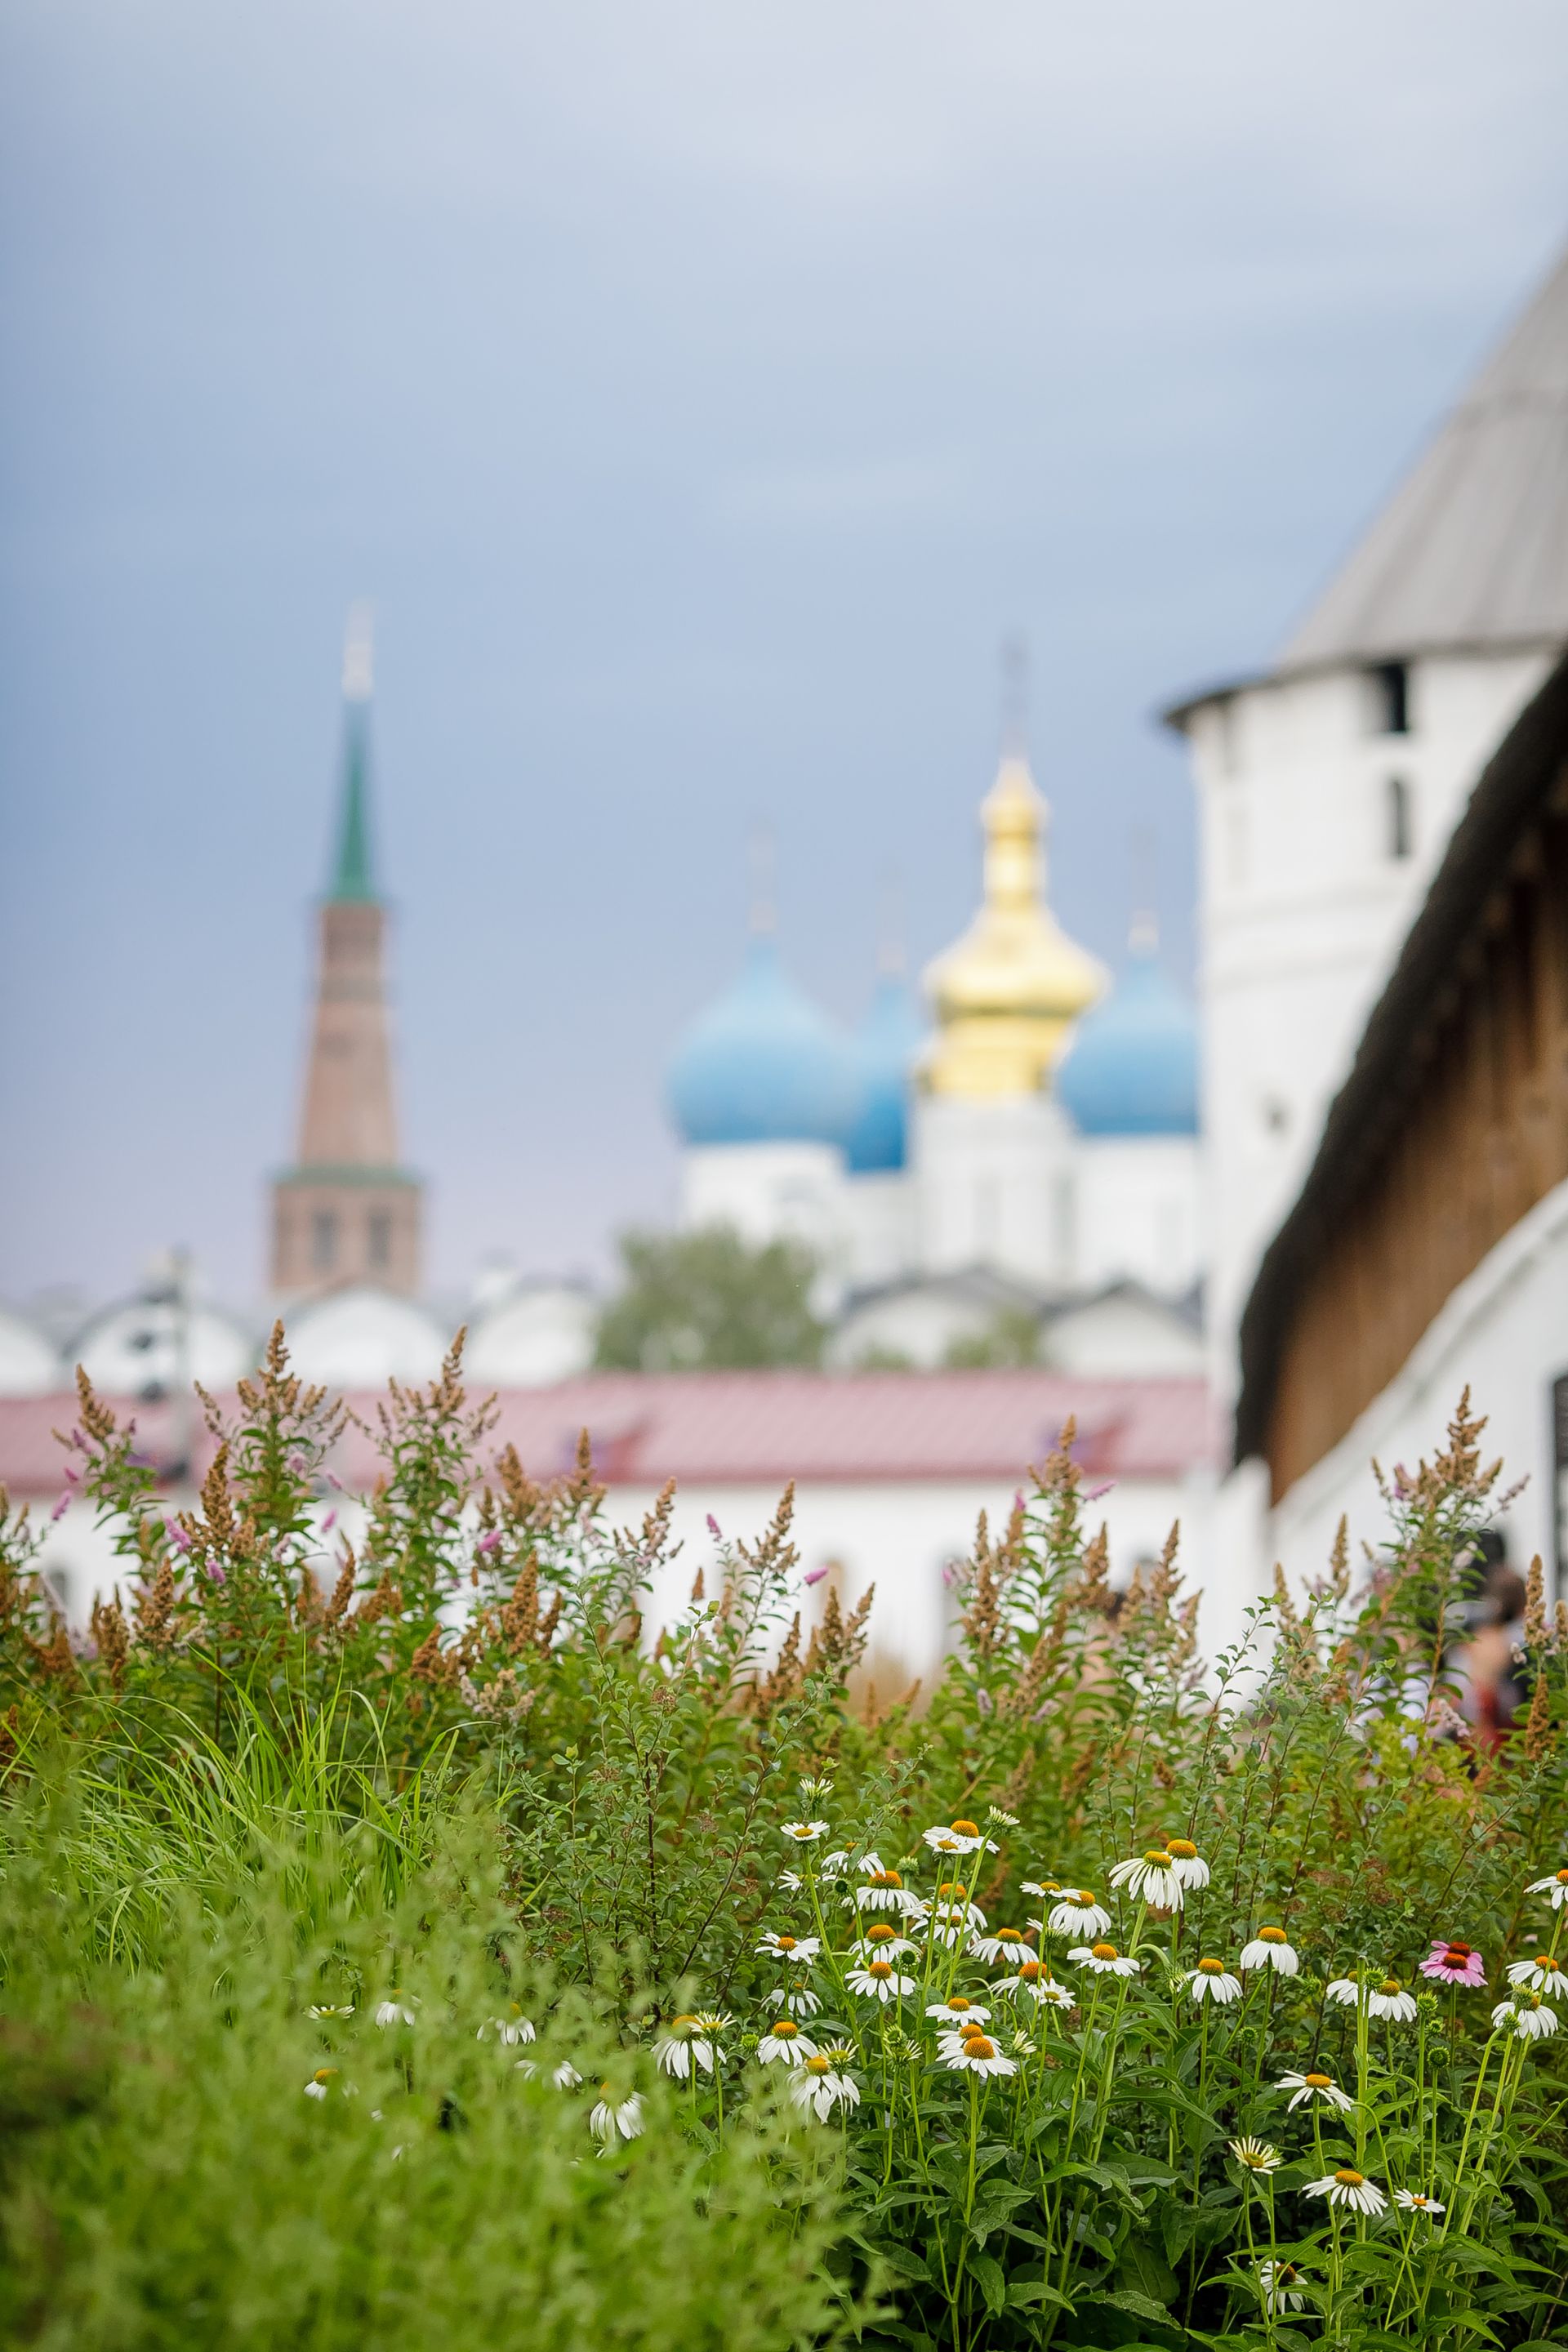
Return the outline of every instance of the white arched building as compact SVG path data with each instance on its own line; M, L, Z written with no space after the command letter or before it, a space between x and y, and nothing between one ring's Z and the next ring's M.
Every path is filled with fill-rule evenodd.
M1045 809L1021 751L1008 750L981 811L985 841L984 900L966 933L927 969L928 1027L897 973L885 971L862 1028L847 1037L793 982L767 929L753 937L742 974L683 1037L671 1066L668 1094L682 1148L679 1214L686 1227L727 1224L753 1244L785 1236L806 1244L820 1265L820 1306L837 1320L833 1360L941 1362L1005 1319L1015 1333L1033 1319L1050 1361L1049 1328L1071 1310L1074 1349L1107 1350L1120 1371L1192 1365L1196 1350L1194 1303L1201 1272L1195 1020L1191 1007L1160 969L1152 926L1136 927L1126 973L1108 995L1102 969L1060 929L1044 899ZM1106 1309L1091 1333L1083 1314L1111 1288L1138 1294Z

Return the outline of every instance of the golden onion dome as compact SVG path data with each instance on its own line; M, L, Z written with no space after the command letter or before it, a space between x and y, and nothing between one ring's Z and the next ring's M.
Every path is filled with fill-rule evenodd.
M933 1093L964 1097L1000 1097L1035 1094L1047 1085L1073 1023L1103 991L1106 977L1098 961L1064 934L1045 903L1043 842L1047 811L1021 752L1008 751L981 810L985 836L984 904L963 936L928 967L924 978L940 1027L922 1070L922 1084Z

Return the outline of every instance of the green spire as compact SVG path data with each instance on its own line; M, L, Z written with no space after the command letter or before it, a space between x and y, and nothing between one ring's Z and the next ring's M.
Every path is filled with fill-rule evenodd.
M356 698L346 705L342 795L338 852L330 896L334 902L371 902L376 896L372 878L368 816L368 729L366 702Z

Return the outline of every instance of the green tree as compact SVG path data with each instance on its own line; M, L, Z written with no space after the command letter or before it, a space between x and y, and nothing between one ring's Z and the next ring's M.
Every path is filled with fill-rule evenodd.
M599 1320L596 1361L601 1368L647 1370L751 1368L818 1364L826 1331L813 1311L809 1295L816 1268L809 1250L795 1242L777 1241L754 1249L729 1227L709 1227L680 1234L633 1230L620 1236L623 1282Z
M955 1339L947 1349L944 1360L947 1369L966 1370L1029 1367L1041 1362L1039 1316L1033 1311L1016 1307L1000 1309L987 1328L965 1338Z

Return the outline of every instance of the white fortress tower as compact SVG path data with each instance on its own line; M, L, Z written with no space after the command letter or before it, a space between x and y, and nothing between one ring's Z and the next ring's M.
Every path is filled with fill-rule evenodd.
M1189 742L1198 796L1204 1131L1207 1154L1208 1323L1217 1392L1227 1405L1236 1394L1236 1329L1262 1252L1297 1192L1367 1015L1484 762L1568 640L1568 256L1564 257L1267 673L1194 696L1166 714Z

